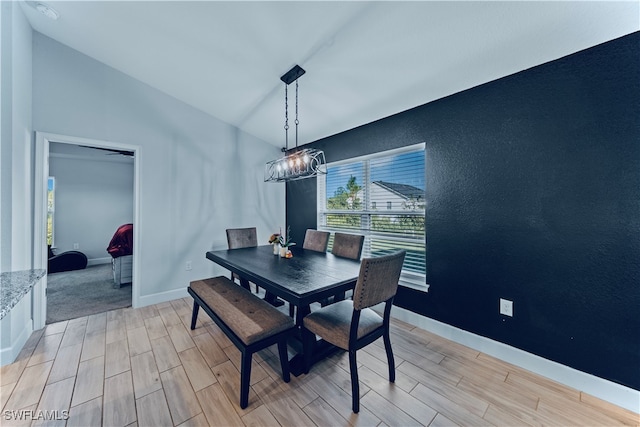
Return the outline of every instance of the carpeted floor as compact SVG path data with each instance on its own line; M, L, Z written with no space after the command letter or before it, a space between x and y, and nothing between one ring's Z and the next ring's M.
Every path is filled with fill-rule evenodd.
M67 272L54 273L47 276L47 324L104 312L119 308L131 306L131 284L125 284L120 288L114 288L113 274L111 264L102 264L88 267L86 269Z

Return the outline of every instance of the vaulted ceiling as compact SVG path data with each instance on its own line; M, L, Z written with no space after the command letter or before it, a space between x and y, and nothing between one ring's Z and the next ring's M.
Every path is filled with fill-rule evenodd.
M640 30L639 1L509 1L411 1L407 2L325 1L256 1L43 1L59 13L59 19L52 21L36 10L37 2L21 2L21 6L35 30L276 146L284 146L284 86L279 77L297 63L307 71L299 80L300 144L334 134L575 52L618 37ZM294 86L290 86L290 124L293 128Z

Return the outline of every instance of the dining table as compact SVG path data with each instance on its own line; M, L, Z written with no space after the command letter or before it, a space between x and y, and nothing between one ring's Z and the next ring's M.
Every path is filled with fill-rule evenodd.
M271 295L287 302L295 307L295 322L302 335L303 321L304 317L311 312L311 304L336 295L343 295L347 291L354 288L360 272L360 261L336 256L327 252L319 252L296 247L290 248L293 257L288 258L275 255L271 245L264 245L255 247L207 251L206 258L238 275L242 280L249 281L265 289L267 295ZM299 375L302 371L302 346L298 343L298 353L290 362L292 374ZM312 360L321 359L333 349L325 343L319 342Z

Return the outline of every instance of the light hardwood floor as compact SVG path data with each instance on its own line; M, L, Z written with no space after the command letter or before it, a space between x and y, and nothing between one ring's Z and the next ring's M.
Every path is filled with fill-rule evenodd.
M396 358L397 378L395 384L388 383L385 350L380 340L357 353L361 386L361 411L357 416L351 412L350 382L348 360L344 353L338 353L313 367L310 374L292 378L288 384L282 382L276 348L272 347L254 356L249 407L242 411L239 406L239 352L201 310L196 330L189 330L192 299L186 298L138 309L123 309L53 324L33 333L15 363L1 368L0 385L1 425L136 426L335 426L358 425L377 426L450 425L471 426L482 425L513 426L572 425L589 426L640 425L638 415L399 321L393 321L392 341ZM60 420L45 420L52 415Z

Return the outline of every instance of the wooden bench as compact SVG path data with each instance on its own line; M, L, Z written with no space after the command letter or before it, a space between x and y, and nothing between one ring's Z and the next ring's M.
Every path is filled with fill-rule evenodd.
M241 374L240 405L242 409L247 408L252 358L253 353L277 343L282 371L282 377L285 382L290 382L290 375L287 350L287 338L297 330L292 319L255 295L225 277L220 276L191 282L187 292L194 298L191 329L194 330L200 306L223 331L241 352Z

